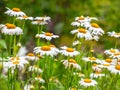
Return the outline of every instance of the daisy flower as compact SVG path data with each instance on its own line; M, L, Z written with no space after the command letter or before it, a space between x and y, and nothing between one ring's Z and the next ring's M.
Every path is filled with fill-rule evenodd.
M35 80L40 82L41 83L45 83L45 80L41 78L43 77L38 76L34 78L36 79Z
M83 24L78 23L80 22L74 21L76 22L72 22L71 25L74 26L78 26L76 27L80 26L83 26Z
M23 20L33 20L33 17L29 17L25 15L26 16L21 16L16 18L16 19Z
M98 59L94 57L84 57L81 59L88 62L92 62L101 63L101 60Z
M73 48L71 48L64 46L60 48L63 50L60 50L60 53L63 55L72 57L78 55L80 53Z
M41 59L41 56L35 56L35 54L33 53L29 53L24 57L28 60L32 60L30 61L39 60L40 57Z
M112 65L108 63L103 63L98 66L101 68L107 68L107 69Z
M115 66L111 66L107 69L112 73L117 74L120 74L120 65L116 65Z
M24 86L24 90L34 90L36 88L31 84L27 84Z
M34 50L35 55L36 54L45 55L49 56L48 55L52 56L52 57L57 55L59 51L56 47L48 46L49 45L45 45L40 47L35 47Z
M117 52L113 54L109 57L112 57L114 59L119 59L120 57L120 52Z
M88 29L91 33L91 34L97 36L95 35L99 35L101 36L105 33L104 32L99 26L97 23L86 23L85 25L86 29L87 27Z
M92 67L93 71L101 72L102 70L102 68L97 64L93 64Z
M91 73L90 76L90 78L99 78L105 76L105 74L101 74L100 72L94 72L96 73Z
M93 86L97 85L97 82L95 80L89 79L81 79L79 82L79 84L86 87Z
M15 17L21 16L25 16L25 13L23 12L18 8L14 8L10 9L11 8L6 7L7 11L4 13L10 16L17 16Z
M33 72L34 71L40 73L44 72L43 71L43 70L36 66L30 66L28 69L28 71L32 71Z
M1 32L2 33L6 35L19 35L23 34L23 30L19 27L17 27L13 24L8 23L4 25L2 25ZM0 24L0 26L1 26L1 25Z
M32 24L37 25L45 25L49 23L47 22L49 22L51 18L49 17L45 17L47 16L43 17L38 17L34 18L34 22L33 20Z
M92 38L92 37L89 31L83 28L78 28L80 29L72 30L71 32L72 34L76 34L77 32L77 37L80 38L85 38L87 40L91 40Z
M120 50L116 49L111 48L110 50L106 50L103 52L107 55L113 55L115 53L120 52L118 51Z
M73 46L77 46L75 45L82 44L77 40L73 42L72 45Z
M120 33L117 33L114 31L110 32L107 32L108 36L115 37L115 38L119 38L120 37Z
M81 23L89 22L88 21L88 19L86 17L82 16L78 17L75 17L75 21L77 21Z
M101 63L107 63L113 65L114 65L118 62L117 61L116 59L112 59L108 58L104 60L103 59Z
M71 68L71 67L76 69L81 70L81 68L79 64L77 64L77 63L74 59L71 59L67 60L62 60L61 62L64 64L65 68Z
M42 32L42 34L37 34L36 37L42 38L48 40L49 41L54 38L59 38L59 36L57 35L53 35L53 33L48 32L44 33L46 32Z

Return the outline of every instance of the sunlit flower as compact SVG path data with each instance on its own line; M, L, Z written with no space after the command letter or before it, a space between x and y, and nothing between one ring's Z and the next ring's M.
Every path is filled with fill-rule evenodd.
M36 79L35 80L40 82L41 83L45 83L45 81L42 77L38 76L34 78Z
M10 16L17 16L15 17L21 16L25 16L25 13L23 12L18 8L14 8L10 9L11 8L6 7L7 11L4 13Z
M100 72L94 72L96 73L91 73L90 76L90 78L99 78L105 76L105 74L101 74Z
M104 32L99 26L97 23L86 23L85 25L86 29L87 27L88 29L91 33L91 34L96 36L97 35L101 35L101 37L104 33Z
M112 59L108 58L104 60L103 59L101 63L107 63L112 65L116 65L117 61L116 59Z
M119 51L120 50L111 48L110 50L106 50L103 52L107 55L112 55L119 52Z
M82 26L84 25L79 23L80 22L74 21L76 22L72 22L71 25L73 26L77 26L77 27L81 25Z
M73 42L72 45L73 46L77 46L75 45L82 44L77 40Z
M8 59L9 61L5 63L4 63L3 67L8 68L10 68L15 69L16 67L20 69L18 70L22 70L23 69L25 64L29 64L27 60L26 61L24 57L9 57Z
M85 75L83 73L79 72L73 72L73 75L77 75L79 77L85 77Z
M114 59L119 59L120 57L120 52L117 52L113 54L109 57L112 57Z
M30 61L39 60L39 57L42 57L40 56L38 57L37 55L36 57L34 53L29 53L24 57L28 60L32 60Z
M21 16L16 18L16 19L23 20L33 20L33 17L29 17L25 15L26 16Z
M75 17L75 21L77 21L81 23L89 22L88 21L88 19L86 17L82 16L78 17Z
M83 28L78 28L80 29L72 30L71 33L73 34L77 34L77 37L80 38L85 38L87 40L91 40L92 38L92 37L89 31Z
M36 66L30 66L28 69L28 71L32 71L33 72L34 71L40 73L44 72L43 71L43 70Z
M92 67L93 71L101 72L102 70L102 68L97 64L93 64Z
M64 64L65 68L75 68L79 70L81 70L81 68L79 64L77 64L77 63L74 59L70 59L68 60L62 60L61 62Z
M79 84L86 87L93 86L97 85L97 82L95 80L89 79L81 79L79 82Z
M24 90L34 90L36 88L31 84L27 84L24 86Z
M107 69L112 73L117 74L120 74L120 65L116 65L115 66L111 66Z
M40 47L35 47L34 49L34 53L37 54L44 55L48 55L52 56L52 57L57 55L59 51L56 47L48 46L49 45L45 45Z
M92 62L101 63L101 60L98 59L94 57L84 57L81 59L88 62Z
M49 23L47 22L49 22L51 18L49 17L45 17L47 16L43 17L38 17L34 18L34 22L33 20L32 24L37 25L45 25Z
M120 37L120 33L117 33L114 31L110 32L107 32L108 36L115 37L115 38L119 38Z
M56 35L52 35L54 34L49 32L44 33L46 32L42 32L42 34L37 34L36 37L42 38L48 40L49 41L54 38L58 38L60 36Z
M98 66L101 68L107 68L107 69L112 65L108 63L103 63Z
M17 27L13 24L8 23L3 26L2 24L1 33L2 33L6 35L18 35L23 34L23 30L19 27ZM0 26L1 26L1 25L0 24Z
M73 48L71 48L64 46L60 48L63 50L60 50L60 53L63 55L72 57L78 55L80 53Z

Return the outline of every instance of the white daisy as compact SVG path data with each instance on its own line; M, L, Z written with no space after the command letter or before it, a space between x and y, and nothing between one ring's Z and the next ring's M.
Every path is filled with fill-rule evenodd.
M80 53L74 49L76 48L71 48L64 46L60 48L63 50L60 50L60 53L63 55L72 57L78 55Z
M28 69L28 71L32 71L33 72L34 71L40 73L44 72L43 71L43 70L36 66L30 66Z
M25 15L26 16L21 16L16 18L16 19L23 20L33 20L33 17L29 17Z
M5 34L6 35L19 35L23 34L23 30L19 27L17 27L13 24L8 23L4 25L1 29L1 33Z
M117 53L113 53L110 57L112 57L114 59L119 59L120 57L120 52L115 52Z
M82 44L77 40L73 42L72 45L73 46L77 46L75 45Z
M97 82L95 80L89 79L81 79L79 82L79 84L86 87L93 86L97 85Z
M45 25L49 23L47 22L49 22L51 18L49 17L45 17L47 16L43 17L38 17L34 18L34 22L33 20L32 24L37 25Z
M120 65L116 65L115 66L111 66L107 69L112 73L117 74L120 74Z
M77 26L77 27L81 25L82 26L79 22L75 21L76 22L72 22L71 25L73 26Z
M47 16L43 16L45 17L37 17L33 19L36 20L42 20L46 22L50 21L51 19L51 17Z
M107 32L108 36L115 37L115 38L119 38L120 37L120 33L117 33L114 31L110 32Z
M77 21L81 23L89 22L88 21L88 19L86 17L82 16L78 17L75 17L75 21Z
M92 73L90 74L90 78L100 78L106 75L104 74L99 73L101 72L94 72L96 73Z
M107 55L113 55L115 53L120 52L118 51L120 50L116 49L111 48L110 50L106 50L103 52Z
M35 80L40 82L41 83L45 83L45 80L41 78L43 77L38 76L34 78L36 79Z
M85 38L87 40L91 40L92 38L92 37L89 31L83 28L79 28L81 29L72 30L71 32L72 34L76 34L77 32L77 37L80 38Z
M14 8L10 9L11 8L6 7L7 11L4 13L10 16L17 16L15 17L21 16L25 16L25 13L23 12L18 8Z
M54 38L58 38L60 36L56 35L52 35L54 34L49 32L44 33L46 32L42 32L42 34L37 34L36 37L42 38L48 40L49 41Z
M75 68L79 70L81 70L81 68L79 64L77 64L77 63L74 59L70 59L68 60L62 60L61 62L64 64L65 68Z
M91 23L87 22L86 24L85 22L85 27L89 29L88 30L92 33L91 34L96 36L97 35L98 35L102 36L104 33L105 32L101 29L97 23Z
M52 57L57 55L59 51L56 47L53 47L46 45L45 46L37 47L34 48L34 53L37 54L44 55L48 55L52 56Z
M40 57L41 59L41 56L35 56L35 54L31 53L29 53L24 57L28 60L32 60L30 61L39 60Z
M103 63L99 65L100 68L104 68L108 69L111 65L112 64L107 63Z
M84 57L81 59L88 62L92 62L101 63L101 60L98 59L94 57Z
M92 67L93 71L101 72L102 70L102 68L97 64L93 64Z
M104 60L103 59L101 63L107 63L112 65L116 65L117 61L117 59L112 59L108 58Z
M31 84L27 84L24 86L24 90L34 90L36 88Z

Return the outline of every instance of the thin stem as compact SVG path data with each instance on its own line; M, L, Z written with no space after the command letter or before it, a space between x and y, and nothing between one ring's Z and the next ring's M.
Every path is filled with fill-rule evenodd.
M115 49L116 49L118 44L117 39L116 37L115 44Z
M15 34L14 39L13 50L13 55L16 56L16 36Z

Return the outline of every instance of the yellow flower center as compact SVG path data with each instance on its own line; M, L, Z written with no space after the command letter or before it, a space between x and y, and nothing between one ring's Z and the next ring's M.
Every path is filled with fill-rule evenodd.
M95 74L99 75L100 73L101 72L95 71Z
M89 60L96 60L96 58L94 57L89 57Z
M8 23L6 24L5 24L8 30L9 29L15 29L17 27L13 24Z
M44 34L47 36L53 36L53 33L50 33L48 32Z
M119 56L120 54L120 52L116 52L118 53L114 53L114 56Z
M86 34L86 30L83 28L81 28L77 30L81 33L82 33Z
M13 8L12 10L16 12L20 12L21 10L18 8Z
M110 50L111 53L115 53L117 51L113 49Z
M69 90L78 90L74 87Z
M40 23L44 21L43 19L41 20L36 20L36 22Z
M50 51L51 50L50 46L43 46L42 45L41 50L46 51Z
M99 28L99 25L96 23L92 23L91 26L95 28Z
M78 18L80 19L78 20L82 20L86 19L82 16Z
M93 66L97 66L97 64L93 64Z
M105 61L109 63L113 62L112 61L111 59L106 59Z
M71 63L77 64L75 63L77 62L73 59L71 59L67 60Z
M19 60L21 59L18 57L12 57L11 59L12 61Z
M23 18L28 18L28 16L23 16Z
M12 62L13 64L18 65L20 63L18 62L20 61L16 60Z
M90 79L84 79L84 82L87 83L91 83L93 81Z
M41 79L41 76L37 76L38 79Z
M110 64L103 64L103 66L110 66Z
M74 52L74 49L72 48L67 48L66 50L69 52Z
M120 65L116 65L115 68L115 69L120 70Z
M30 90L34 89L34 86L32 85L30 85Z
M36 56L32 53L28 53L27 56Z
M120 35L120 33L116 33L115 35Z

